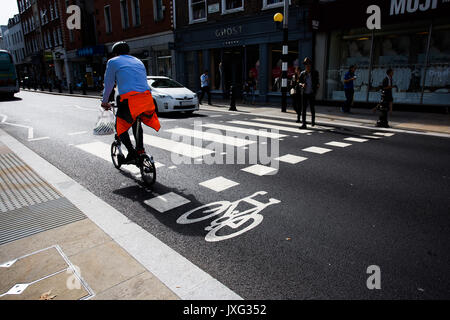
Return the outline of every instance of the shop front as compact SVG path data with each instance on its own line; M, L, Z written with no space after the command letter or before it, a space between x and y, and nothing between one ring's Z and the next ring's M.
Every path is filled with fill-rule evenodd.
M281 97L282 29L273 22L273 12L242 18L235 18L226 22L193 25L177 31L175 37L177 68L177 80L196 92L200 90L200 75L208 69L210 85L213 96L220 98L228 98L231 85L241 89L246 81L254 78L256 85L256 100L261 101L278 101ZM310 30L305 24L307 11L301 8L295 7L290 10L289 21L289 77L294 73L294 69L305 56L312 56L312 38Z
M429 0L420 1L410 0L394 0L362 1L357 4L337 0L323 5L320 11L321 28L315 44L324 50L316 50L316 60L323 62L319 67L324 75L320 97L323 101L340 103L345 100L343 78L351 65L357 65L354 98L355 102L372 104L379 101L381 85L388 68L394 69L393 83L397 86L393 92L395 104L439 106L450 106L450 24L448 18L450 11L450 2ZM381 30L368 30L365 22L369 16L366 12L368 5L379 5L381 12Z

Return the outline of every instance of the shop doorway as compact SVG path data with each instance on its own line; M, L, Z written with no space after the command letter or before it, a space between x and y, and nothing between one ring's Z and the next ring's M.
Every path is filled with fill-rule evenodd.
M224 83L225 87L224 90L228 97L231 85L238 89L237 93L238 97L241 97L241 90L245 81L244 66L244 47L232 47L230 48L225 48L223 51L223 69Z

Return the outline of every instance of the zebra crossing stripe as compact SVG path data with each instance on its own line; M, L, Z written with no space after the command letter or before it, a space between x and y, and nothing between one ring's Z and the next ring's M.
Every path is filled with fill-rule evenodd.
M94 142L85 144L76 145L75 147L86 152L111 163L112 163L111 154L111 146L105 143L97 141L98 142ZM127 171L135 175L140 175L140 169L133 165L126 165L121 167L122 170ZM156 161L155 164L156 168L164 167L165 165Z
M185 156L191 158L198 158L215 152L212 150L202 148L188 144L167 139L152 135L144 134L144 143L152 147L154 147Z
M389 137L393 136L395 134L393 133L377 132L375 132L374 135Z
M239 133L251 136L255 136L264 137L272 139L277 139L285 137L287 137L287 135L259 130L243 128L243 127L230 126L226 125L214 124L204 124L200 126L227 131Z
M265 122L285 125L299 127L299 124L294 122L278 120L273 119L261 118L254 118L256 119L252 119L252 121ZM319 128L325 130L331 130L335 128L330 127L320 126L316 125L316 129ZM298 132L302 133L306 133L313 132L310 130L298 130ZM302 132L302 131L306 131L307 132Z
M329 142L324 144L326 145L338 147L344 148L345 147L351 146L351 144L350 143L346 143L334 141Z
M246 121L241 121L235 120L233 121L229 121L228 123L240 125L254 126L268 129L272 129L281 131L285 131L297 133L310 133L314 131L288 127L276 125L272 125L265 123L254 122Z
M231 145L236 147L240 147L255 143L257 142L254 141L218 134L195 130L183 128L176 128L167 130L165 131L175 134L188 136L194 138L221 143L222 144Z
M359 142L360 142L360 143L369 141L368 139L364 139L358 138L351 137L343 139L347 141Z
M319 154L322 154L333 151L331 149L316 147L311 147L303 149L303 151L308 152Z
M269 175L276 173L278 170L278 169L270 167L257 164L241 169L241 170L252 174L260 176Z

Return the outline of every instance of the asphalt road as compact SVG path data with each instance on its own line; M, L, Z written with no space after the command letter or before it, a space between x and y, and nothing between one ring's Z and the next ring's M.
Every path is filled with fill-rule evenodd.
M158 148L152 147L151 136L146 150L163 166L158 168L157 184L151 189L145 188L133 174L116 170L107 158L101 158L102 148L111 144L113 136L95 136L91 133L98 114L99 100L25 92L20 92L14 101L0 101L0 127L95 194L245 299L427 299L450 298L450 147L448 138L398 133L391 136L374 135L377 131L362 128L334 127L328 124L320 124L309 133L296 133L295 122L243 113L234 114L218 111L202 110L192 115L177 115L161 116L162 130L157 133L148 128L143 129L146 134L161 138ZM190 164L176 164L170 140L186 141L186 130L224 126L261 130L260 123L281 126L282 139L259 139L246 150L239 147L221 150L228 153L239 150L247 156L244 164L208 164L192 159ZM263 191L268 193L253 197L259 202L261 212L254 214L239 228L234 230L215 217L182 225L179 219L188 211L218 201L236 201ZM274 162L265 166L280 166L272 175L258 175L242 170L255 164L249 160L249 152L255 145L259 151L266 149L280 156L291 155L308 158L298 163ZM381 269L381 290L369 290L366 285L367 268L373 264ZM157 211L158 197L170 193L186 203L165 212ZM216 191L199 184L221 176L234 185L223 191ZM223 226L216 234L215 240L247 227L247 231L224 240L211 242L209 227L212 221ZM210 141L195 140L201 152L213 148ZM332 151L320 154L304 151L308 147L326 148ZM240 212L254 208L258 203L240 203L237 208ZM361 142L345 140L362 135L377 137ZM207 139L215 139L226 131L215 129ZM326 145L330 142L349 143L347 147ZM184 129L179 137L166 130ZM203 217L198 211L189 217L193 219ZM212 187L222 186L221 181L215 180ZM250 225L263 216L263 220L256 226ZM271 198L274 203L266 206Z

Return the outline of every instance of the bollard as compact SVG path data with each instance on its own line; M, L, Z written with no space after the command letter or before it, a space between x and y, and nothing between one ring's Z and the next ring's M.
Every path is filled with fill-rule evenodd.
M61 93L62 93L62 83L60 80L58 83L58 92Z
M230 86L230 106L229 111L237 111L236 106L236 89L234 85L232 86Z
M83 95L87 95L86 89L86 85L84 83L82 86L82 93Z
M69 93L72 94L73 94L73 86L71 82L69 85Z
M52 92L52 83L49 83L48 87L49 85L49 92Z

